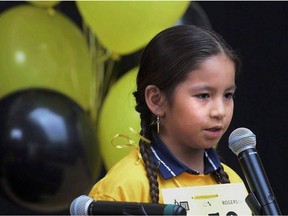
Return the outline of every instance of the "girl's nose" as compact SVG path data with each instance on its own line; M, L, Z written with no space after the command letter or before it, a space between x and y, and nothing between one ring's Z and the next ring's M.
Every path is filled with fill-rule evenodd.
M212 107L210 112L210 116L213 118L224 118L226 115L226 108L223 100L222 99L218 99L213 102Z

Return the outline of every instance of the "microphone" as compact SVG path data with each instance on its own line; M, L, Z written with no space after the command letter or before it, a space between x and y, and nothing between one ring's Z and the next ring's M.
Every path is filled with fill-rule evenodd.
M72 202L70 206L70 214L73 215L187 215L186 209L179 205L167 204L144 203L130 202L107 201L95 200L85 195L81 195Z
M229 148L238 156L238 160L245 177L251 193L246 199L246 202L254 214L269 215L281 215L281 212L276 201L275 197L269 182L262 164L255 147L256 147L256 136L249 129L245 128L238 128L231 133L229 137Z

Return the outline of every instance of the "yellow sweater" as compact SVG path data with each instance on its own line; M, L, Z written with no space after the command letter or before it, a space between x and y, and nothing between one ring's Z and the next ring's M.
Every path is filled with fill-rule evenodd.
M138 202L151 202L149 189L150 190L149 182L147 177L145 168L144 163L139 157L139 149L134 149L133 151L111 168L104 178L97 182L93 187L89 194L90 197L96 200L110 200L115 201ZM159 188L160 193L159 196L159 203L163 203L162 190L160 189L167 188L172 188L194 186L218 184L210 174L204 175L195 175L186 172L165 181L162 177L160 173L158 176ZM222 164L229 177L231 183L236 183L243 182L241 178L230 168L224 164Z

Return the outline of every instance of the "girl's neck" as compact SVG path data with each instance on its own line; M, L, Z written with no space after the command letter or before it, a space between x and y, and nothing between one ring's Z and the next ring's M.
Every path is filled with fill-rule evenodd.
M204 173L204 150L193 150L189 151L186 151L181 153L181 152L174 156L184 164L191 169L200 173Z
M170 146L166 144L166 145L169 150L180 162L184 164L191 169L200 173L204 173L204 149L194 149L190 147L184 148L179 148L179 146Z
M164 136L160 136L160 138L164 143L171 153L182 163L191 169L200 173L204 173L204 149L199 149L193 148L190 146L180 145L176 145Z

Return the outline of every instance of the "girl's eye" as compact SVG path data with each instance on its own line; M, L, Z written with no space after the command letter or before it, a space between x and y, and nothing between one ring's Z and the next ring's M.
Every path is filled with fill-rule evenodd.
M210 97L209 94L206 93L204 94L205 93L196 95L197 98L202 99L208 99Z
M233 99L234 97L234 93L227 93L223 96L227 99Z

